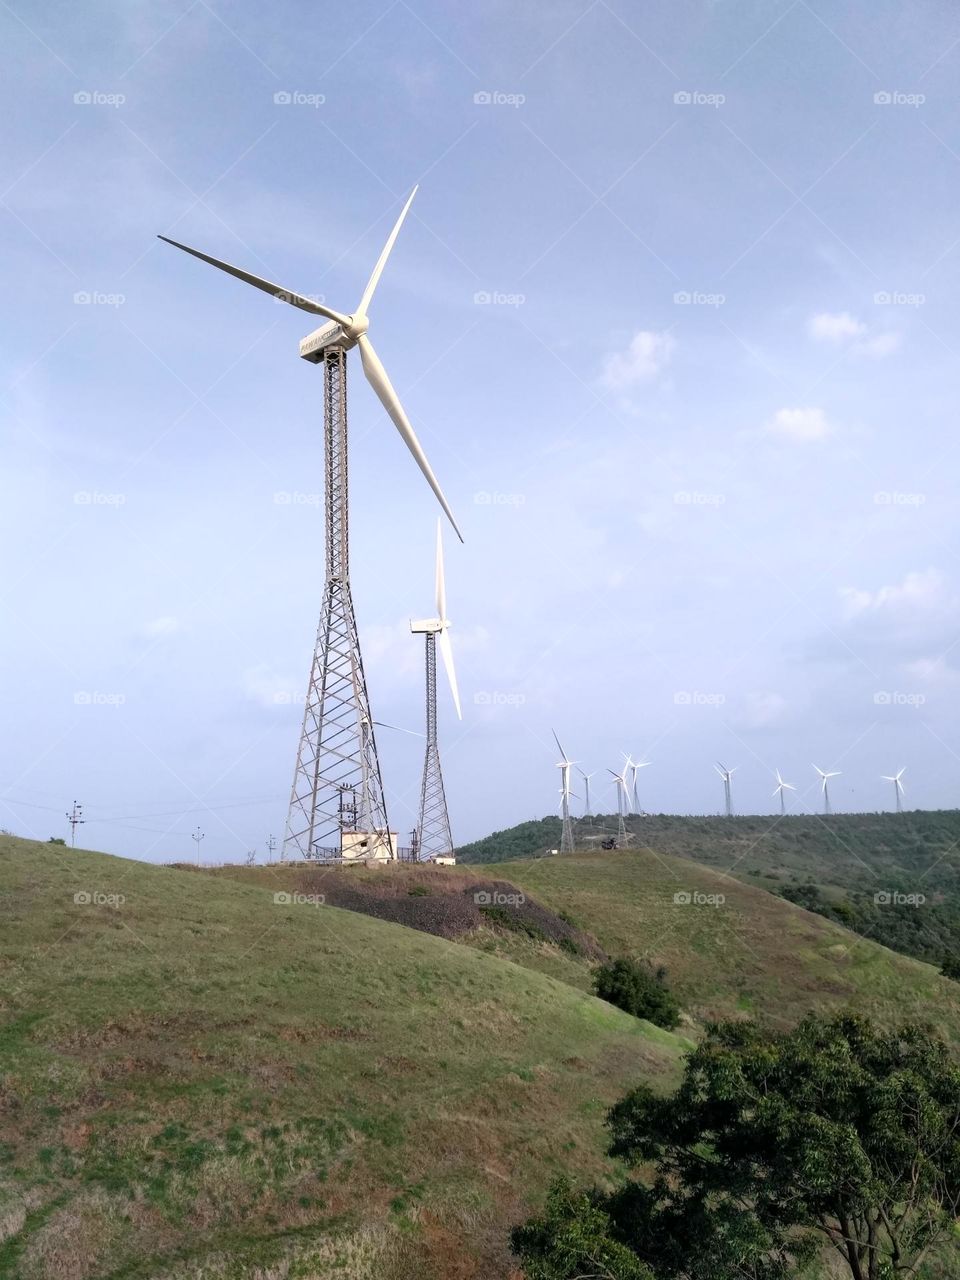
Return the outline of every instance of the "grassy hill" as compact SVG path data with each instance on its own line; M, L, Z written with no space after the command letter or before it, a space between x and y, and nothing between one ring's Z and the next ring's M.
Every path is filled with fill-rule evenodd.
M199 874L5 837L0 839L0 892L6 924L0 945L0 1276L24 1280L354 1280L507 1278L506 1228L537 1205L551 1176L564 1167L589 1180L604 1172L602 1116L606 1107L639 1077L670 1087L685 1043L546 975L467 946L332 907L273 902L273 886Z
M632 848L687 858L764 887L894 949L938 965L953 955L960 963L960 810L925 812L789 816L689 817L658 815L629 817L626 824L634 837ZM485 863L536 856L559 842L559 820L550 817L499 832L458 851L462 862ZM616 831L616 818L599 817L577 825L578 842L594 848L600 833ZM922 894L923 903L896 902L897 893L908 899ZM892 901L876 901L885 893Z
M634 852L587 853L483 865L483 872L512 882L593 935L610 954L643 958L667 968L671 986L696 1021L749 1013L783 1026L794 1024L806 1010L851 1007L887 1023L913 1017L936 1021L945 1035L960 1045L960 985L942 978L934 967L895 953L750 884L681 858L641 850ZM459 867L456 874L470 876L475 868ZM677 893L691 900L675 901Z

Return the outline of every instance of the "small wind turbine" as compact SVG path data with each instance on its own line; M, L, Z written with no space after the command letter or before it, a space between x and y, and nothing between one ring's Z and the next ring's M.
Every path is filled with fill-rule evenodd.
M627 771L630 766L629 761L624 766L622 771L618 773L611 769L607 771L614 777L617 790L618 808L618 847L623 847L627 841L627 836L624 818L629 799L626 777Z
M822 793L824 800L824 814L829 816L832 812L829 796L828 785L828 781L830 777L840 776L840 771L825 772L815 765L811 765L820 776L821 780Z
M578 771L583 779L585 788L585 800L584 817L592 814L590 798L590 779L595 776L595 772L588 774L578 767Z
M639 815L641 812L638 795L637 774L641 768L648 767L651 762L647 761L637 762L633 761L632 757L628 755L626 757L627 766L632 772L632 790L633 812Z
M561 797L562 829L560 849L561 854L573 852L574 848L572 825L569 806L569 801L571 796L570 785L570 769L576 763L568 759L560 743L555 731L552 732L562 759L556 765L561 769Z
M780 798L781 815L786 814L785 799L785 790L795 790L796 788L783 779L778 769L776 771L777 786L773 794L775 798L778 794Z
M436 651L439 647L458 718L463 719L449 634L450 623L447 617L441 521L438 517L435 570L436 617L409 622L411 632L425 636L426 705L426 748L423 771L416 847L418 860L453 859L453 845L438 748L437 727Z
M731 780L733 771L738 767L728 768L719 762L714 765L716 770L723 780L724 784L725 814L728 817L733 816Z
M893 783L895 788L896 808L896 813L902 813L902 796L904 789L901 779L906 767L904 767L894 776L881 775L882 779Z

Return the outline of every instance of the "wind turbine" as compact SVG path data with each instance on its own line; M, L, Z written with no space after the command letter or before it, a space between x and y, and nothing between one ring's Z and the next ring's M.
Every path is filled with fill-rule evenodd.
M648 761L636 762L628 755L626 757L627 766L632 772L632 788L633 812L639 815L641 811L638 796L637 774L640 769L648 767L651 762Z
M622 772L618 773L611 769L607 771L614 777L617 791L618 807L618 847L623 848L627 841L627 836L624 818L628 800L628 791L626 777L629 764L624 765Z
M902 776L905 771L905 766L894 776L881 775L882 779L893 783L895 788L896 808L896 813L902 813L902 796L904 792L904 788L901 780Z
M590 779L595 776L595 772L588 774L578 767L578 771L583 779L585 788L585 802L584 817L592 814L590 799Z
M557 765L561 770L561 799L562 829L560 849L561 854L574 852L574 844L569 802L571 796L570 785L570 769L576 763L568 759L560 743L556 732L552 730L561 758Z
M363 857L390 858L397 855L390 831L350 588L349 543L347 384L347 352L358 346L363 372L396 427L461 540L451 509L370 339L368 310L385 266L416 192L415 187L394 225L353 313L347 315L164 236L162 240L286 303L328 321L299 342L299 355L324 369L325 581L321 617L312 662L283 847L284 857L296 855L330 862Z
M786 814L785 801L785 790L795 790L796 788L783 779L778 769L776 771L777 786L773 794L775 798L778 794L780 798L781 815Z
M453 846L437 741L437 678L436 653L438 644L458 717L463 719L449 635L450 622L447 618L441 522L438 517L435 570L436 617L410 622L411 632L425 636L426 710L426 747L422 779L418 827L417 854L418 860L454 859Z
M822 793L824 800L824 814L829 816L832 812L829 796L828 785L828 781L830 777L840 776L841 771L825 772L815 765L811 765L820 776L821 780Z
M724 783L725 813L727 817L733 816L731 782L732 774L738 767L729 768L718 762L715 765L715 769L722 778Z

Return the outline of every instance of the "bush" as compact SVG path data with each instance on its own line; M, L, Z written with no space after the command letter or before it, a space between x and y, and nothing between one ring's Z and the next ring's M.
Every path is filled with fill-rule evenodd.
M956 981L960 981L960 956L954 955L949 955L944 958L941 968L941 974L945 977Z
M639 1018L643 1018L663 1028L672 1029L679 1024L680 1005L667 987L663 970L653 971L642 963L626 958L621 958L603 965L597 970L594 980L594 990L598 997Z
M50 837L47 842L53 845L65 846L66 842L64 838Z

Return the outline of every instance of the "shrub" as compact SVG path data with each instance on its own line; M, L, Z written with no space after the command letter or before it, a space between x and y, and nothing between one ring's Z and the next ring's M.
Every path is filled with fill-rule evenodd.
M680 1008L678 1002L665 984L665 974L662 969L655 972L642 963L626 958L620 958L603 965L597 971L594 978L594 989L597 996L633 1015L668 1029L676 1027L679 1022Z

